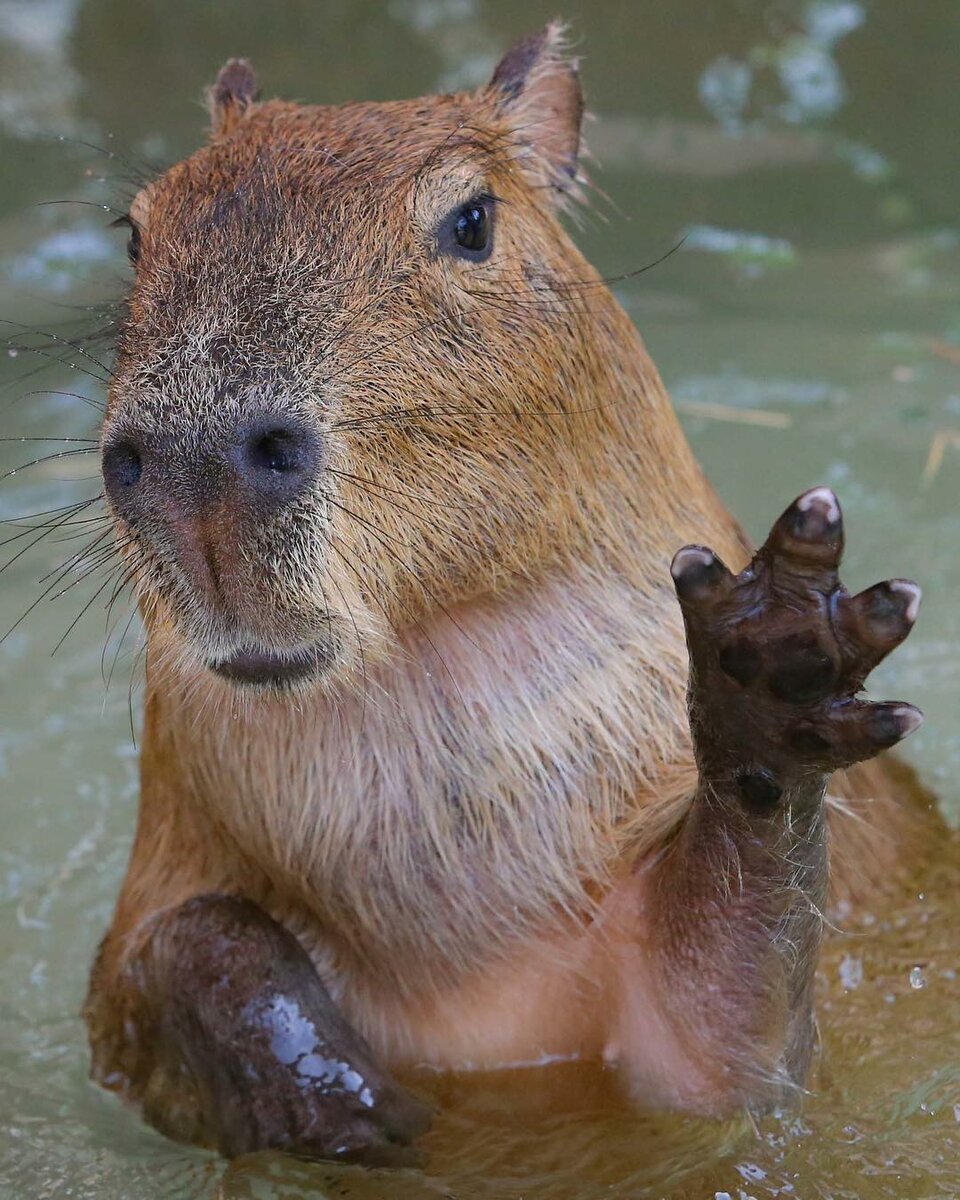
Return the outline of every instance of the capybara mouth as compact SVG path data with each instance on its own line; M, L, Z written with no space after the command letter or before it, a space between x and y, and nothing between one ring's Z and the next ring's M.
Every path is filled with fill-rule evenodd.
M329 662L329 652L321 645L315 645L287 653L242 648L227 658L210 664L210 668L220 676L232 682L247 686L285 688L312 678L321 672Z

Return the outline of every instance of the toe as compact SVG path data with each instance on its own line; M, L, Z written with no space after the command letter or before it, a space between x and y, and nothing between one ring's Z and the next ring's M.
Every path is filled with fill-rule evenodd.
M877 584L853 597L841 599L838 609L838 624L844 643L845 656L850 660L855 687L859 687L871 670L908 636L918 616L921 599L920 587L908 580L896 579Z
M916 706L901 702L872 703L861 701L852 701L833 708L817 732L826 747L822 765L832 767L844 767L872 757L894 746L915 731L922 724L923 714Z
M838 499L830 488L818 487L806 491L789 506L774 525L761 553L766 559L776 558L779 575L785 570L803 577L807 583L821 590L828 590L836 585L836 569L842 556L844 540L842 515Z
M682 604L696 604L729 585L733 577L719 558L708 547L689 545L679 550L672 561L671 570L678 596Z

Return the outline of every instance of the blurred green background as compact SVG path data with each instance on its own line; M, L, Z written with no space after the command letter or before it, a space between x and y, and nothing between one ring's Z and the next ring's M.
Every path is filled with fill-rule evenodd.
M914 637L877 676L876 690L921 704L929 721L907 748L954 822L960 819L960 605L960 241L957 80L960 76L960 2L881 0L569 0L558 13L569 20L592 114L586 133L596 191L577 238L605 275L621 276L684 244L657 267L615 287L652 348L695 447L723 497L756 538L797 491L821 481L838 489L848 517L847 584L856 588L896 573L924 586L925 609ZM118 296L126 278L122 235L101 205L124 210L133 173L161 169L196 146L206 123L201 93L228 55L252 57L266 94L326 103L471 87L484 81L510 42L558 14L555 3L484 0L137 0L0 0L0 318L71 336L93 320L82 308ZM77 1017L89 962L116 892L134 824L136 691L128 695L131 636L111 673L116 637L105 654L102 597L50 656L96 586L85 580L52 602L42 602L0 645L0 1072L0 1196L212 1196L222 1169L212 1157L172 1148L87 1085L84 1039ZM957 1195L960 1059L955 981L956 942L916 913L901 912L877 945L877 978L897 977L855 1011L876 1037L852 1047L849 1010L834 1033L846 1047L843 1080L805 1125L786 1118L766 1130L756 1160L688 1123L629 1132L594 1125L589 1155L616 1157L633 1138L653 1165L624 1190L592 1183L591 1168L559 1172L501 1174L480 1153L451 1166L447 1180L346 1181L350 1195L932 1197ZM13 343L0 361L0 436L95 437L97 411L73 396L25 393L44 388L103 398L94 379L26 354L15 326L2 326ZM7 522L97 493L93 456L74 456L18 471L0 483L0 518ZM71 543L24 553L0 577L2 634L44 589L37 580L72 552ZM303 1195L319 1185L268 1168L232 1174L220 1195ZM4 471L56 447L3 444ZM912 995L905 978L916 958L931 984ZM464 1146L492 1136L482 1120L461 1128ZM916 1060L897 1059L907 1018Z

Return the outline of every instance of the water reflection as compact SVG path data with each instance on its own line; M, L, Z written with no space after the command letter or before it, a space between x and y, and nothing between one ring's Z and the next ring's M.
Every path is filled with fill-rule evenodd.
M862 25L866 17L863 5L852 0L814 0L794 7L794 21L783 21L784 12L770 7L770 39L753 45L742 60L722 55L704 69L699 82L699 95L710 113L730 132L742 132L750 121L764 123L778 119L794 125L831 118L845 102L847 91L835 53L841 40Z

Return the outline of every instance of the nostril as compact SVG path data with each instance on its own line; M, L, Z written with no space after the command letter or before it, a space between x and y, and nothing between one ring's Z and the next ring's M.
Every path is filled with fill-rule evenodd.
M140 451L132 441L122 440L112 444L103 451L102 466L104 478L108 490L128 490L138 485L142 472L142 461Z
M311 442L302 431L279 427L253 432L247 439L245 453L248 465L256 472L268 472L279 475L302 474L309 470L315 457Z
M247 499L259 505L261 514L271 513L278 507L291 503L312 486L320 471L322 446L319 432L306 422L292 417L262 414L237 428L231 453L235 483L246 493Z
M279 473L286 473L300 468L302 456L299 452L297 439L288 431L278 429L255 435L251 439L248 445L248 457L251 465L260 470L267 470Z

